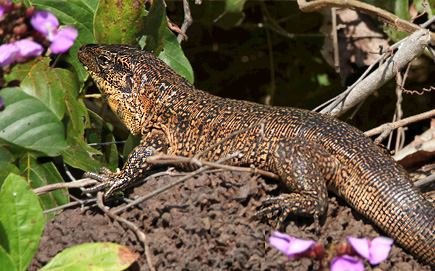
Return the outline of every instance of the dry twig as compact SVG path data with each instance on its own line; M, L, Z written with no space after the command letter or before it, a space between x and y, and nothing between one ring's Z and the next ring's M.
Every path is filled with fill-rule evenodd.
M139 229L135 224L115 214L108 210L104 204L103 198L104 194L105 193L101 191L97 193L97 204L100 209L107 215L111 218L115 220L116 220L122 224L124 224L136 234L138 238L142 243L144 247L144 252L147 262L148 268L153 271L155 271L155 269L153 265L152 264L150 256L149 249L146 242L146 236L144 232Z
M422 120L433 117L435 116L435 109L428 111L420 114L409 117L396 122L384 124L378 127L365 132L364 134L367 136L371 136L382 133L381 134L378 138L375 139L375 143L379 143L380 142L393 130L399 127L406 126L404 125Z

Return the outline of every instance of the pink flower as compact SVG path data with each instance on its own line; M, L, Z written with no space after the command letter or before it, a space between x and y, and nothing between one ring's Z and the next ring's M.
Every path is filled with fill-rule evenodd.
M298 254L306 252L314 246L315 242L311 240L298 239L282 233L275 231L274 234L276 236L271 236L269 239L270 244L287 255L288 258L291 258Z
M0 19L1 19L6 11L6 9L5 5L12 3L9 1L11 0L7 0L1 5L0 6Z
M39 44L33 41L27 39L23 39L15 42L14 43L4 44L0 46L0 67L4 67L12 63L19 62L24 62L29 57L33 57L40 56L45 49Z
M59 22L55 15L49 12L45 11L37 11L32 17L30 21L33 27L39 32L45 35L48 40L52 42L50 46L51 51L55 54L63 53L69 50L73 46L74 42L78 35L78 30L74 28L68 27L58 30Z
M379 264L387 258L391 249L391 247L394 241L390 238L382 236L379 236L370 241L368 239L362 238L347 237L347 239L355 251L361 256L369 260L370 264L375 265Z
M364 271L364 265L361 259L347 255L343 255L338 257L333 258L333 259L330 266L330 270L333 271Z

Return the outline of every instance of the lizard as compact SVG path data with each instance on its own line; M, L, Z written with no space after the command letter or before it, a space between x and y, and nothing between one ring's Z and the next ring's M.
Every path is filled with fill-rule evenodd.
M277 174L280 180L290 191L273 198L260 210L259 214L277 211L282 212L277 224L282 223L288 215L312 216L317 226L319 217L325 214L329 190L344 199L350 206L370 220L398 244L425 263L435 266L435 208L412 184L405 169L395 162L390 155L355 127L329 116L303 109L263 105L246 101L222 98L197 89L188 81L151 53L126 45L107 45L87 44L78 49L78 58L103 94L109 105L133 135L141 136L140 144L130 153L121 171L113 173L106 169L99 173L87 172L83 175L101 182L85 191L90 192L105 190L105 199L142 177L152 166L146 160L157 152L190 157L205 150L212 144L227 137L231 133L248 127L263 120L263 127L256 126L205 152L201 159L215 161L238 151L244 154L229 161L231 165L251 166ZM191 165L180 164L181 169L193 170Z

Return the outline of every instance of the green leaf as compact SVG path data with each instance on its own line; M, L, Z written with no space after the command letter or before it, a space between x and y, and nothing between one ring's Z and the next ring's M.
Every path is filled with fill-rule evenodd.
M0 161L0 187L3 185L4 181L9 174L12 173L19 175L20 175L21 172L20 171L14 164L10 162ZM0 155L1 157L1 153L0 151Z
M164 39L163 49L158 56L161 59L178 73L192 83L194 82L194 75L193 70L180 45L177 40L176 36L167 28L166 29Z
M81 84L88 78L88 74L79 61L77 55L77 49L84 44L95 43L95 40L93 32L93 17L99 0L70 0L66 1L52 0L29 0L30 4L35 6L39 10L46 10L54 14L58 18L61 25L68 25L78 29L79 34L73 46L68 51L68 52L62 55L62 59L72 65L75 69Z
M113 171L118 167L118 152L116 144L112 144L98 145L100 143L111 143L115 141L114 137L106 122L97 114L89 110L89 120L91 123L91 128L86 130L87 140L88 142L97 144L95 147L103 153L98 159L99 163L103 166L108 168Z
M410 18L409 9L409 1L407 0L396 0L395 3L395 15L396 15L402 19L407 20L411 19Z
M40 161L33 153L27 152L29 153L24 154L19 161L20 169L22 173L21 174L26 180L32 189L38 188L44 186L51 184L60 183L65 182L55 166L52 161ZM39 196L39 200L43 210L47 210L67 203L69 202L69 198L67 194L67 189L59 189L46 194L44 194ZM54 214L44 216L46 221L54 216Z
M3 99L5 109L0 112L0 138L24 148L41 152L49 156L57 156L61 150L66 149L66 143L64 137L64 127L55 114L40 101L24 92L21 88L16 87L14 88L5 88L0 91L0 95Z
M212 6L212 19L215 25L219 26L226 30L230 29L241 24L246 16L243 11L244 3L245 5L246 0L226 0L222 1L212 1L208 3Z
M92 157L95 155L101 155L101 152L93 148L88 146L83 140L76 139L73 137L69 137L67 140L68 145L67 149L66 149L61 152L63 157L64 162L72 167L80 169L84 171L97 172L102 166L97 160Z
M0 270L11 271L17 270L12 259L3 248L3 247L0 246Z
M134 46L138 46L137 39L143 32L144 27L143 20L145 13L145 0L126 0L122 1L114 0L106 0L99 2L94 18L94 32L95 38L98 43L116 43L129 44Z
M3 232L0 233L0 244L10 256L15 264L16 270L26 270L37 249L41 235L43 230L44 222L41 206L39 205L37 197L27 184L25 180L19 176L14 174L10 174L5 181L0 192L0 205L2 209L0 213L0 222Z
M103 270L108 271L123 270L127 268L138 258L139 254L134 252L123 246L112 243L88 243L65 249L65 250L58 254L46 265L39 271L58 271L95 270Z
M67 70L58 68L54 69L50 68L49 63L50 59L46 57L42 58L39 58L34 61L15 66L7 77L7 80L21 80L20 88L26 93L38 99L54 112L53 113L57 116L60 121L63 117L66 109L65 102L65 93L75 86L78 89L76 76L71 72Z
M14 160L13 157L13 156L9 150L4 146L1 145L3 145L3 141L2 143L0 139L0 162L12 162ZM1 188L1 184L0 186Z
M145 30L144 35L146 35L146 41L144 49L147 51L152 52L158 53L162 45L163 40L168 24L166 14L166 9L165 5L162 0L154 0L152 5L144 21L144 28Z
M425 11L426 11L429 19L433 17L435 14L435 1L419 0L418 0L413 1L413 2L417 8L418 12L422 13ZM426 7L422 5L425 3Z

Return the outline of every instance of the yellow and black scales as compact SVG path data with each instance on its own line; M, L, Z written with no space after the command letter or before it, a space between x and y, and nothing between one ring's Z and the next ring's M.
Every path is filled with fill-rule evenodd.
M419 259L435 267L435 209L410 182L406 171L381 149L354 127L330 117L301 109L269 106L243 101L220 98L199 90L153 55L126 45L90 45L83 45L78 52L79 59L105 96L110 106L134 135L140 135L142 140L129 156L120 173L105 172L101 175L89 172L84 175L98 180L103 183L87 190L91 192L107 188L106 197L138 179L150 168L147 159L155 150L183 156L193 156L232 133L264 120L264 128L257 127L240 134L205 154L202 159L214 161L240 150L243 156L229 161L233 165L253 165L258 168L276 173L292 193L282 195L261 211L262 213L282 209L281 223L288 214L312 215L317 223L319 216L325 213L327 204L327 190L333 191L359 212L368 218L403 247L415 255ZM179 165L183 168L192 169L187 165Z

